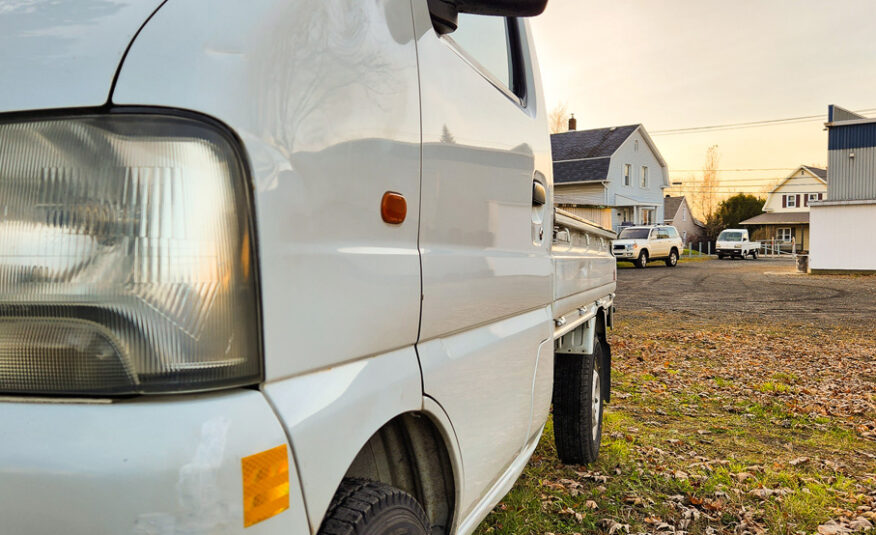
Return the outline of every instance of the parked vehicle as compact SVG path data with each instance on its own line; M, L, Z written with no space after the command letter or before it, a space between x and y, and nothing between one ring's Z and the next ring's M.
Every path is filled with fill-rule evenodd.
M630 261L640 268L645 268L649 261L662 259L668 267L673 267L677 265L683 247L683 243L675 227L664 225L630 226L623 229L617 239L613 242L612 249L613 254L617 260Z
M610 399L610 329L616 276L609 232L554 208L547 114L526 16L541 12L545 0L357 1L118 0L107 12L62 2L7 9L0 20L5 46L17 52L0 57L0 423L0 531L5 534L213 534L470 533L512 485L537 445L553 401L558 453L565 462L589 463L599 451L603 404Z
M746 229L725 229L719 235L716 241L716 254L720 260L726 257L743 259L747 256L751 256L755 261L758 257L758 250L760 247L760 242L750 240L748 230Z

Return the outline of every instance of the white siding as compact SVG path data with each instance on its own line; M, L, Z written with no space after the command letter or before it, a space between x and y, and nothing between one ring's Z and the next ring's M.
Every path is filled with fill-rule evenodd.
M827 200L827 186L821 181L808 172L799 169L792 177L768 195L764 208L764 212L805 212L809 211L809 207L805 205L804 195L811 193L823 193L823 200ZM783 208L782 197L787 194L800 194L800 206L796 207L787 207Z
M876 215L876 202L869 204L813 206L810 215L810 270L876 270L876 247L870 246L873 242L872 234Z
M554 190L555 201L558 203L566 203L589 206L603 206L607 204L606 191L605 187L602 183L580 184L570 184L554 183Z
M627 199L631 199L638 203L652 205L655 209L655 223L664 221L663 194L663 187L668 179L667 172L661 165L657 157L641 134L637 129L612 156L608 176L609 180L608 189L608 202L612 207L629 203L616 198L617 194ZM629 186L623 186L623 164L630 164L632 168L631 182ZM641 166L648 166L649 183L647 188L641 188ZM612 221L613 226L620 224L620 220L617 216L617 210L613 210ZM638 150L634 149L638 140Z

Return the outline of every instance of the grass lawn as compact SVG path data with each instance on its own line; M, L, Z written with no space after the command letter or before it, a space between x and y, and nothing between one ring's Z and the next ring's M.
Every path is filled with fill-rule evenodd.
M551 421L522 478L479 528L477 534L654 533L731 534L861 533L876 534L876 394L876 333L863 329L760 323L692 323L687 317L627 315L610 335L614 357L613 398L605 413L601 457L593 466L564 466L556 459Z

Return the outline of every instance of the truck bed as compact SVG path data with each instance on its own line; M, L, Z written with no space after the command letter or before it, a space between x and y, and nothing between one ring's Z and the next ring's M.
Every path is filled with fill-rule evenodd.
M552 257L555 274L553 309L553 316L557 325L557 337L574 325L592 317L598 307L605 307L611 306L616 288L616 262L611 252L611 242L617 236L614 232L561 209L556 209L554 224L555 228L552 246Z

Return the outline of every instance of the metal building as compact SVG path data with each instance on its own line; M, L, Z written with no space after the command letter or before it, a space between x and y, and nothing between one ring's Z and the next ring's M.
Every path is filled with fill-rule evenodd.
M828 189L827 200L810 204L811 245L810 250L810 271L815 272L848 271L876 272L876 118L868 118L832 104L828 111Z

